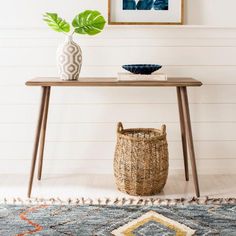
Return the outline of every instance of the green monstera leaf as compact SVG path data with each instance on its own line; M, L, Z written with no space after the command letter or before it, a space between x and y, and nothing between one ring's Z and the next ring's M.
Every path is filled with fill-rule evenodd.
M47 23L50 28L54 30L54 31L67 33L70 32L70 24L65 21L65 20L61 18L55 13L45 13L44 18L43 20Z
M72 23L73 27L75 28L75 32L79 34L82 34L95 35L99 33L103 30L106 23L106 21L100 12L96 11L88 10L86 10L75 17Z

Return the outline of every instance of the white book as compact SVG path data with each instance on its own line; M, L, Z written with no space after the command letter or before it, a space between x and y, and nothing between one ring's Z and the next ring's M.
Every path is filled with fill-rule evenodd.
M139 74L125 73L118 73L118 81L164 81L168 79L166 78L168 78L166 74L159 73L148 75Z

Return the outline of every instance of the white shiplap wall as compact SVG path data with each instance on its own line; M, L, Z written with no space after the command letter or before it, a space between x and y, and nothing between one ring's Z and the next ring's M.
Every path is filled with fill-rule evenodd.
M192 0L186 2L185 16L187 25L183 26L154 26L150 27L132 26L108 26L102 34L96 37L76 37L76 41L82 46L84 57L82 76L115 76L120 69L122 64L131 63L159 63L164 65L163 72L171 76L191 76L202 81L205 85L201 88L189 89L193 127L199 171L203 173L224 173L235 172L236 166L236 30L236 21L232 11L236 6L235 1L227 1L230 7L222 6L222 0ZM171 170L177 170L183 168L176 99L176 95L174 89L138 88L55 88L52 92L45 156L45 172L50 173L111 173L115 139L116 122L120 120L130 127L159 127L161 123L167 123L171 165ZM0 173L28 173L34 137L35 123L37 119L39 98L40 92L39 88L26 88L23 82L35 76L55 76L57 72L55 62L55 53L58 43L64 40L62 36L47 29L41 21L41 14L46 11L57 11L69 18L79 11L87 8L98 9L105 15L107 14L107 0L97 1L93 0L81 1L72 0L50 1L9 0L1 5L0 14Z

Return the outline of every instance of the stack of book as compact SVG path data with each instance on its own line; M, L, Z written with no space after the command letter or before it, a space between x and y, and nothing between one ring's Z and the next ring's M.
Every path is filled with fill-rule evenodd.
M125 73L118 73L118 81L164 81L168 79L167 75L165 74L159 73L148 75L139 74Z

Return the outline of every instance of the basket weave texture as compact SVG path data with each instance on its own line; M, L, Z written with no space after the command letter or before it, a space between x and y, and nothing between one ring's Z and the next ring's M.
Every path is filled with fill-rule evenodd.
M160 192L165 185L167 180L169 163L168 158L168 146L166 136L166 126L162 125L161 129L144 129L140 128L134 129L124 129L122 123L119 121L117 129L117 141L114 162L114 173L116 181L116 184L119 190L128 194L137 196L147 196L154 195Z

